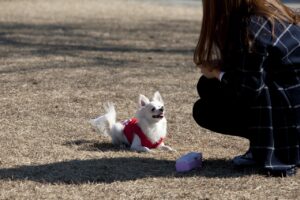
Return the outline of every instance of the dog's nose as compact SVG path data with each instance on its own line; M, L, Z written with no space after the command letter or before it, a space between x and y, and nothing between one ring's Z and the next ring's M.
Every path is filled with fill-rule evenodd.
M162 107L158 110L162 112L164 111L164 107Z

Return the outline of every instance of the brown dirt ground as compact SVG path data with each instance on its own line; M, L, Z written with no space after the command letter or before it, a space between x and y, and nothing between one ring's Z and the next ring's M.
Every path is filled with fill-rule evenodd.
M120 0L66 0L62 1L56 0L1 0L0 5L0 106L0 199L239 199L297 199L300 195L299 189L300 185L299 175L289 178L266 177L256 169L239 170L234 168L231 162L232 157L247 150L248 142L240 138L220 135L198 127L193 120L191 114L192 107L197 98L195 87L200 74L191 61L200 26L201 6L159 4L148 1ZM87 123L89 119L103 113L102 104L110 100L116 104L119 119L127 119L133 115L137 106L137 98L140 93L151 97L159 89L166 103L169 135L166 143L176 149L176 153L157 151L153 154L137 153L112 146L108 138L96 134ZM204 156L204 168L184 174L176 173L174 166L176 158L190 151L201 151Z

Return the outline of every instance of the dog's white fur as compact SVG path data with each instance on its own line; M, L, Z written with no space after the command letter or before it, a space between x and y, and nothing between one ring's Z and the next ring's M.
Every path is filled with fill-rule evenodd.
M165 138L167 134L167 121L164 115L165 113L163 99L158 91L154 94L152 102L144 95L140 94L138 104L139 102L139 108L136 113L136 117L138 121L138 125L147 137L152 143L158 142L162 137ZM113 144L118 145L129 145L131 150L142 152L151 152L152 150L146 147L141 145L141 141L138 135L135 134L132 142L130 145L127 139L123 132L124 126L121 122L116 122L116 112L114 107L112 103L109 103L105 106L106 114L93 119L89 121L95 129L100 133L110 136ZM173 149L162 142L158 147L164 150L173 151ZM108 127L105 125L108 124Z

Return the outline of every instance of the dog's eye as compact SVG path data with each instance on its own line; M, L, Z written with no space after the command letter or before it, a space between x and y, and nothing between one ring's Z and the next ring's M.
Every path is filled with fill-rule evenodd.
M155 110L154 106L151 110L153 113Z

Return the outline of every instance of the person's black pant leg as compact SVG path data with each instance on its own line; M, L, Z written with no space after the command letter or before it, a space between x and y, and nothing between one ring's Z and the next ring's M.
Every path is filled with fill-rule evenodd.
M215 79L208 79L202 76L198 83L197 88L200 98L199 100L195 102L193 109L193 116L198 125L209 130L220 133L225 134L237 136L245 137L245 118L242 113L240 107L236 104L234 100L229 98L223 89L219 81Z

